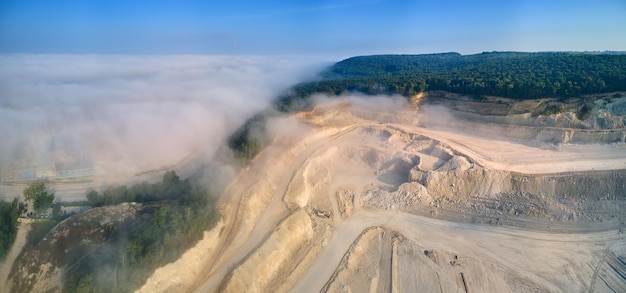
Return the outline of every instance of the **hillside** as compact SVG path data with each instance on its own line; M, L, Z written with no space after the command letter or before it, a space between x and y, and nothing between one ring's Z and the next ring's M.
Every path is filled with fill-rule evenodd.
M288 94L281 97L277 103L278 109L287 110L297 101L303 100L315 92L334 95L350 92L361 92L367 94L398 94L408 97L424 91L440 90L477 96L488 95L519 99L533 99L551 97L564 98L597 93L621 91L626 90L626 54L608 52L602 53L553 52L531 53L508 52L491 52L472 55L461 55L457 53L450 53L415 55L378 55L353 57L337 63L321 74L319 80L299 84Z

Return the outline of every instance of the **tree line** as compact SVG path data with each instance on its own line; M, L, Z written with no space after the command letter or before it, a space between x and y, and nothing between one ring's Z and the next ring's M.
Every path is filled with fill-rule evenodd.
M338 95L350 92L360 92L368 94L399 94L408 97L427 90L441 90L477 96L490 95L519 99L533 99L549 97L569 97L603 92L626 91L626 54L604 53L551 52L533 53L506 52L490 52L472 55L462 55L455 53L412 55L381 55L353 57L339 62L321 74L319 80L298 84L290 92L278 98L276 105L279 110L287 110L306 101L308 96L315 93Z

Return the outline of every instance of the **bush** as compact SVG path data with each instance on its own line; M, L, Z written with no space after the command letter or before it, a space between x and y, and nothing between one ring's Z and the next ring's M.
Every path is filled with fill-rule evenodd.
M6 256L11 248L15 240L17 232L18 222L18 218L25 206L21 203L20 204L16 198L10 203L0 200L0 261L3 261Z

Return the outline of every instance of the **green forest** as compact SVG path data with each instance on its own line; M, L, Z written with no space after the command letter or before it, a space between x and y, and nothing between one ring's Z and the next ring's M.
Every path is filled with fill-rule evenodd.
M547 52L539 53L501 52L487 52L473 55L463 55L456 53L450 53L415 55L380 55L353 57L337 63L321 74L318 80L298 84L288 93L278 99L276 105L279 110L284 111L300 106L311 94L320 93L331 95L339 95L351 92L361 92L367 94L398 94L408 97L427 90L440 90L477 96L490 95L519 99L533 99L549 97L565 98L589 94L626 90L626 54L610 53Z

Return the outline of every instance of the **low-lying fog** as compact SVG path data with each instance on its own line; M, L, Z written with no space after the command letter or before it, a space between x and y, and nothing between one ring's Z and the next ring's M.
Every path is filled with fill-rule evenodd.
M173 56L71 55L0 55L0 163L4 169L43 168L50 164L92 165L94 173L128 175L177 163L191 153L201 154L203 158L210 158L226 137L247 119L268 105L273 98L297 82L313 77L326 63L314 58L286 57L214 56Z

